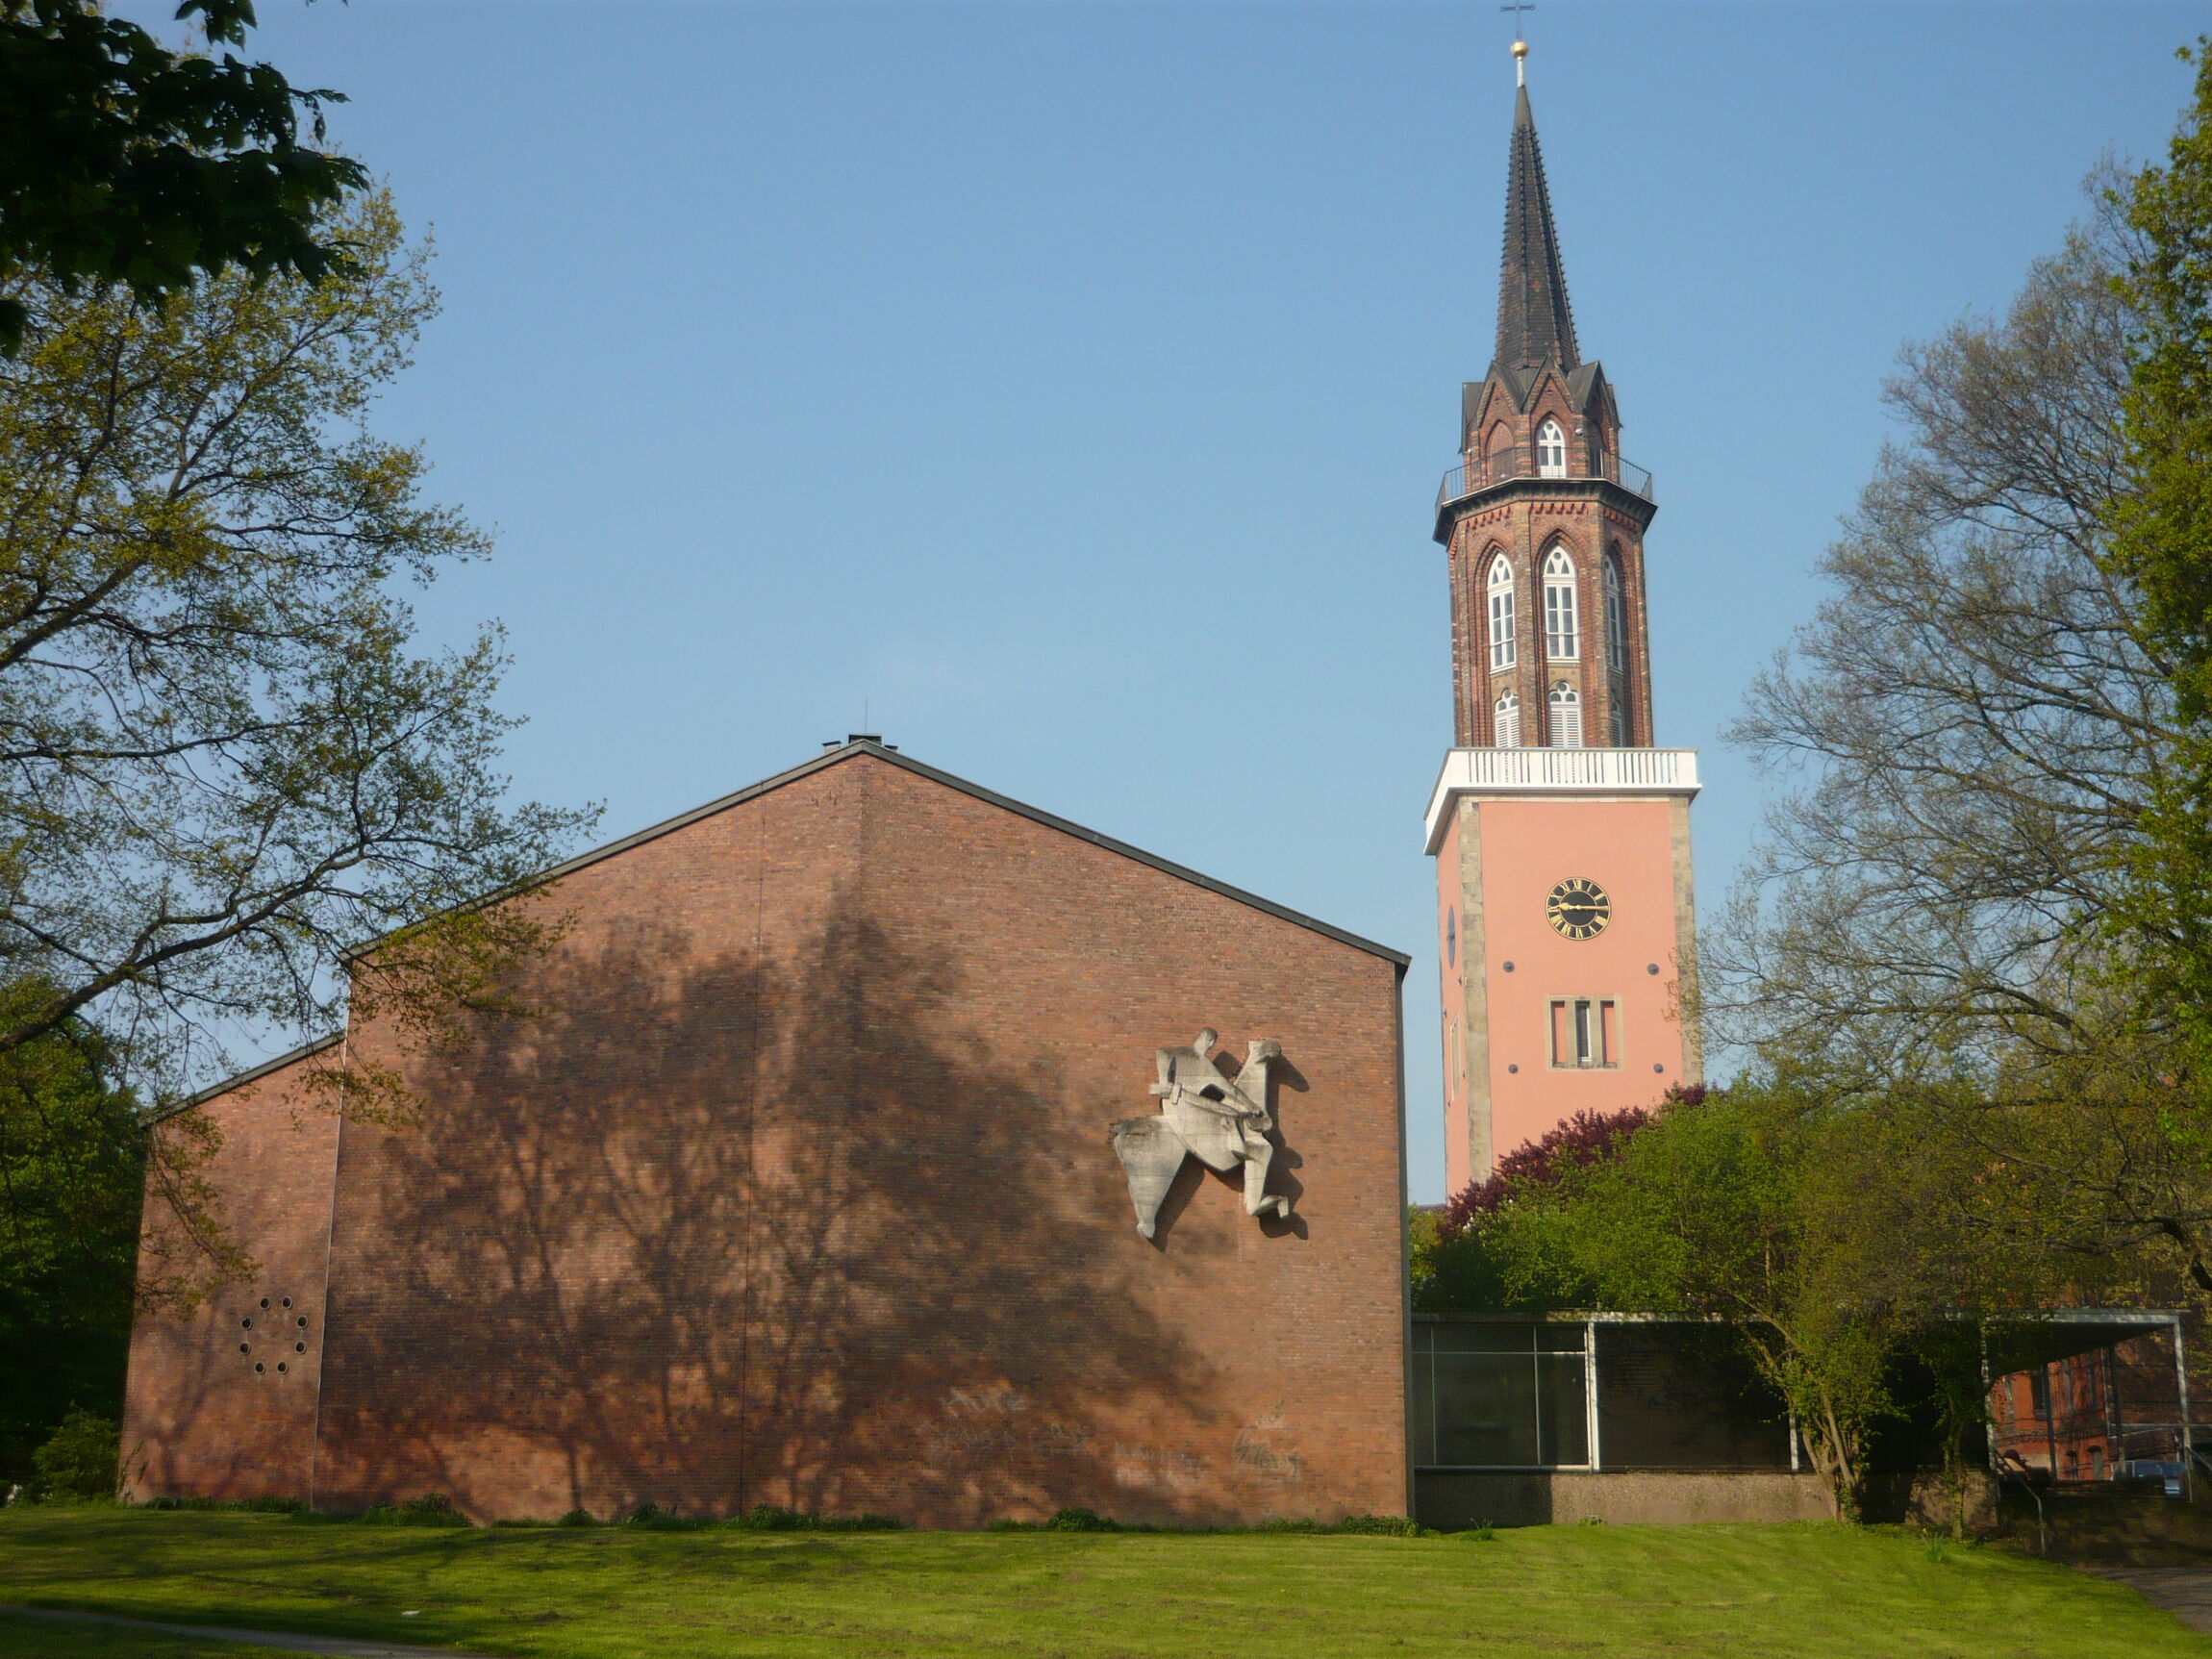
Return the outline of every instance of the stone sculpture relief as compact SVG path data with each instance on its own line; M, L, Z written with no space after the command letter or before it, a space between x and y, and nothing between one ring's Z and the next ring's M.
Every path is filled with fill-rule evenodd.
M1156 1050L1157 1076L1148 1093L1163 1099L1160 1114L1114 1123L1108 1139L1125 1169L1140 1234L1154 1238L1158 1209L1188 1156L1194 1156L1209 1168L1225 1174L1243 1165L1244 1211L1255 1218L1291 1216L1291 1199L1264 1191L1274 1146L1267 1137L1275 1125L1268 1107L1269 1065L1282 1054L1275 1041L1252 1040L1244 1067L1231 1078L1213 1056L1218 1034L1205 1028L1191 1046Z

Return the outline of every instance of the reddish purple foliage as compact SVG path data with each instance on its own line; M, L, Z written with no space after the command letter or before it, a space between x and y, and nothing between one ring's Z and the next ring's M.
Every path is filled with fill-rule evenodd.
M1672 1088L1658 1110L1633 1107L1611 1113L1580 1111L1536 1141L1525 1143L1498 1160L1489 1180L1471 1184L1449 1200L1440 1230L1445 1238L1454 1237L1480 1216L1496 1212L1519 1188L1554 1185L1571 1166L1609 1160L1618 1155L1627 1138L1668 1107L1699 1104L1707 1094L1704 1086Z

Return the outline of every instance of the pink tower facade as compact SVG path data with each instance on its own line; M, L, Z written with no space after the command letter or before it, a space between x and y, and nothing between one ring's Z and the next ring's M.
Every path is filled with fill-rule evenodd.
M1449 1190L1488 1178L1496 1158L1578 1112L1650 1103L1668 1087L1700 1080L1701 1056L1679 1012L1696 957L1688 806L1698 790L1695 752L1653 747L1643 538L1656 511L1649 476L1621 457L1619 407L1600 364L1580 360L1531 107L1524 86L1518 94L1511 146L1496 354L1484 380L1464 387L1459 455L1438 493L1435 538L1447 551L1454 663L1454 740L1427 807L1428 852L1437 859Z

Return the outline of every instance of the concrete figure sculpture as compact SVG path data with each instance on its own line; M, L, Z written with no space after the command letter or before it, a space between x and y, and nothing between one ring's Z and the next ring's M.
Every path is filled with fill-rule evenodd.
M1163 1100L1160 1114L1113 1123L1108 1137L1126 1172L1139 1232L1147 1239L1154 1237L1159 1208L1188 1156L1194 1156L1207 1167L1224 1174L1243 1165L1244 1212L1256 1218L1291 1216L1290 1198L1264 1191L1274 1147L1268 1138L1275 1123L1268 1108L1269 1065L1282 1054L1275 1041L1252 1040L1244 1065L1232 1078L1214 1057L1217 1033L1205 1028L1191 1046L1156 1050L1157 1077L1148 1092Z

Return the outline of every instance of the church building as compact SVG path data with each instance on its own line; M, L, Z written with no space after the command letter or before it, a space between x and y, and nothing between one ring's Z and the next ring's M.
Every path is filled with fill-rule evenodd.
M1463 388L1459 451L1438 492L1434 537L1447 551L1454 677L1454 736L1426 809L1427 850L1437 860L1448 1192L1487 1179L1496 1159L1581 1110L1617 1111L1701 1078L1695 1030L1677 1012L1695 949L1689 807L1697 791L1695 751L1655 748L1646 604L1645 535L1657 510L1649 475L1623 458L1615 390L1599 363L1581 359L1524 72L1518 62L1495 353L1485 378Z
M572 861L522 898L566 925L513 989L527 1014L487 1021L467 1047L421 1051L374 1016L188 1102L221 1137L208 1174L251 1269L189 1315L144 1313L134 1333L122 1441L126 1496L292 1497L328 1511L442 1496L474 1521L778 1508L966 1527L1085 1506L1125 1521L1201 1524L1412 1513L1439 1524L1561 1519L1787 1519L1825 1512L1788 1423L1697 1331L1587 1318L1410 1311L1399 953L856 737L785 772ZM1692 751L1654 747L1644 540L1656 510L1650 478L1623 458L1613 385L1579 350L1526 85L1515 102L1495 358L1463 396L1457 449L1434 511L1449 578L1455 734L1426 812L1437 874L1448 1189L1458 1192L1573 1113L1646 1104L1701 1073L1681 993L1693 970ZM419 1110L407 1123L320 1110L304 1085L341 1058L400 1070Z
M517 988L533 1014L490 1023L463 1053L409 1053L387 1024L360 1019L339 1039L357 1058L404 1067L420 1121L388 1125L318 1110L298 1086L334 1049L308 1049L236 1079L198 1103L223 1139L210 1174L253 1269L189 1317L141 1315L133 1343L122 1446L128 1496L282 1497L339 1511L440 1495L477 1521L661 1509L716 1517L760 1505L961 1527L1086 1506L1123 1520L1192 1523L1407 1513L1400 954L857 738L784 773L572 862L535 902L571 923Z

